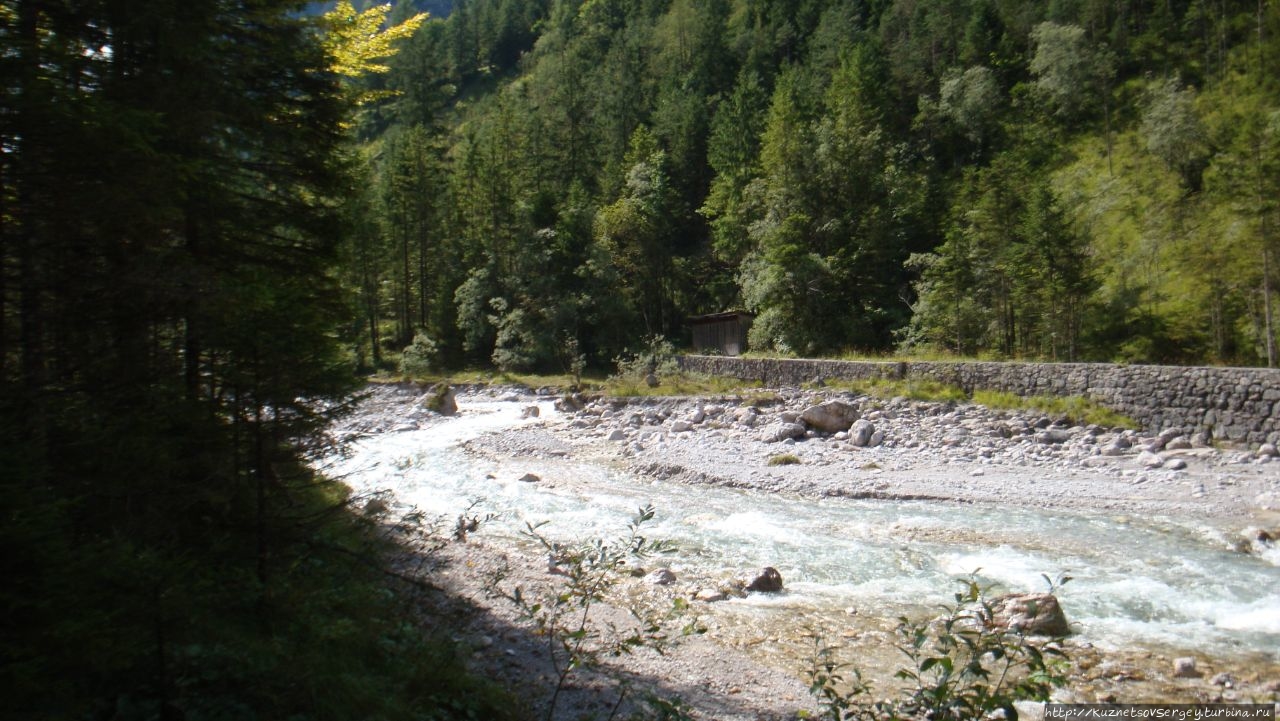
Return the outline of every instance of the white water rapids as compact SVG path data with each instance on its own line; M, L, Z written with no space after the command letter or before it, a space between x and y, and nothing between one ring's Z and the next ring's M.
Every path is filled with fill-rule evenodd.
M672 541L680 548L670 563L679 576L710 578L747 574L769 564L780 569L788 591L779 595L756 595L727 602L744 622L776 627L790 616L841 618L849 608L866 617L891 618L950 600L959 580L976 571L980 580L1011 591L1046 590L1043 574L1073 578L1057 592L1079 638L1105 648L1156 647L1229 658L1254 658L1269 664L1280 660L1280 570L1276 559L1231 552L1221 531L1187 520L1118 518L1096 513L1060 513L933 502L802 498L654 481L585 463L561 460L544 484L517 481L524 469L542 473L538 461L517 459L502 466L463 452L459 444L491 431L521 427L520 405L515 403L463 403L461 415L420 430L370 436L353 443L353 455L332 469L357 491L391 490L399 503L450 519L479 498L478 512L499 514L480 530L487 536L516 537L527 522L546 522L545 534L570 539L616 536L639 506L654 504L658 515L647 535ZM544 419L555 412L543 403Z

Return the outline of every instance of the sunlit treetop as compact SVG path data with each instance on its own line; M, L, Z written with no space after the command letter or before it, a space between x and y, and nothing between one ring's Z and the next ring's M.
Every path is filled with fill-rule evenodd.
M348 0L339 0L334 8L324 15L325 34L323 44L331 59L331 70L344 78L355 79L387 73L391 67L384 62L397 53L395 45L398 41L412 36L428 17L428 13L419 13L396 25L386 26L387 17L392 8L390 4L374 5L359 13ZM363 103L391 94L386 91L366 91L359 94L356 102Z

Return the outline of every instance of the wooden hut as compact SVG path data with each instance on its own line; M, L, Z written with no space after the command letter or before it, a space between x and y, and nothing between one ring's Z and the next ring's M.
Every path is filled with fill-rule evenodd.
M733 311L692 317L688 318L693 330L693 346L696 352L705 353L717 353L729 356L737 356L746 349L748 333L754 316L749 313Z

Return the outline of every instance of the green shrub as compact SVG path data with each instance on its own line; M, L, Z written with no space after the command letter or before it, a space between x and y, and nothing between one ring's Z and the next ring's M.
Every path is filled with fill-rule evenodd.
M836 648L815 640L815 654L808 674L811 691L819 701L820 717L832 721L888 721L914 719L988 719L993 712L1003 711L1005 718L1017 718L1014 701L1048 701L1051 691L1065 684L1066 656L1057 640L1033 641L1018 631L996 626L992 607L974 579L967 579L942 618L924 623L901 618L897 630L897 647L910 663L897 671L894 677L905 683L895 698L873 700L871 687L856 669L849 671L851 678L845 679L847 665L835 659Z
M436 368L439 357L439 348L437 343L424 331L419 330L415 335L411 344L404 349L401 357L400 370L403 375L418 378L429 376Z
M801 463L801 461L796 455L787 453L789 454L779 454L771 456L768 460L767 465L770 466L796 465Z

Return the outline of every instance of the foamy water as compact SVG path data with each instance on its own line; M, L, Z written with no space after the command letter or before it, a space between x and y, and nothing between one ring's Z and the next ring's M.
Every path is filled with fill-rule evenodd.
M799 610L842 615L846 609L886 618L951 600L957 581L975 574L981 582L1009 591L1047 590L1045 577L1072 576L1057 593L1080 638L1107 647L1157 645L1227 656L1260 654L1280 659L1280 557L1274 549L1259 557L1228 551L1219 531L1183 521L1115 518L1100 514L1068 514L938 503L796 498L705 486L694 487L635 478L591 465L530 459L498 464L464 454L457 445L486 432L536 422L521 419L517 404L464 404L461 415L423 430L384 434L362 440L337 470L357 490L391 489L402 504L449 519L480 498L479 511L500 514L482 533L514 537L530 522L548 521L544 533L566 539L616 535L639 506L654 504L659 514L648 535L674 541L681 550L670 561L679 574L714 578L775 565L787 581L787 593L731 602L777 626ZM526 469L544 476L543 484L517 481Z

